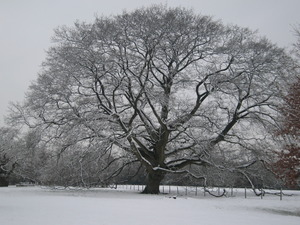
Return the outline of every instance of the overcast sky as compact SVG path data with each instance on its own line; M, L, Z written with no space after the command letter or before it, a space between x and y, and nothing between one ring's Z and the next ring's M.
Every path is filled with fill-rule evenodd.
M67 25L71 26L76 20L88 22L92 22L96 15L113 15L118 14L125 10L129 11L144 6L161 3L170 6L182 6L194 9L195 12L205 15L210 15L217 19L222 20L225 24L229 23L247 27L253 30L258 30L261 35L266 37L277 44L282 47L289 47L295 40L292 30L294 26L300 22L300 0L104 0L0 0L0 126L3 126L3 118L7 111L9 102L22 101L31 81L35 80L40 69L40 65L45 58L45 52L51 44L51 38L53 34L53 29L62 25Z

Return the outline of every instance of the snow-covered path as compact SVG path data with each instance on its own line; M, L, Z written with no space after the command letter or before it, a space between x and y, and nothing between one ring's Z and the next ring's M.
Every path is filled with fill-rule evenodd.
M126 190L99 189L85 190L52 190L48 188L34 187L10 187L6 188L0 188L0 224L3 225L175 225L180 224L197 225L201 224L210 225L280 225L284 224L289 225L300 225L300 192L296 193L293 197L285 197L281 202L277 196L269 196L262 199L255 197L245 199L241 197L222 198L206 197L201 196L195 197L180 196L175 199L168 195L144 195L134 192Z

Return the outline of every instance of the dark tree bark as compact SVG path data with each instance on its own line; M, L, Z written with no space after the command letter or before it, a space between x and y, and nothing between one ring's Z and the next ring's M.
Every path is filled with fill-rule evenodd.
M147 194L158 194L160 193L159 189L161 181L163 180L165 176L165 172L154 170L150 171L148 171L147 181L146 186L142 193Z

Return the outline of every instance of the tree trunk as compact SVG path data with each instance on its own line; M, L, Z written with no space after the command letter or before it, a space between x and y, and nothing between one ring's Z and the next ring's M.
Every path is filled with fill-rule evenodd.
M0 175L0 187L8 187L9 183L8 178L5 176L1 176L1 173Z
M158 194L160 193L159 189L161 181L162 181L165 176L165 173L161 171L155 171L151 170L153 171L148 172L147 183L145 188L142 193L147 194Z

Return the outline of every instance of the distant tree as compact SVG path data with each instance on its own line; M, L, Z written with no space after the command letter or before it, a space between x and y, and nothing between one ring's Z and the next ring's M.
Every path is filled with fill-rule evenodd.
M47 158L51 157L51 155L45 156L45 150L41 141L41 136L38 129L31 129L18 135L19 142L18 149L13 152L15 156L17 161L17 165L15 168L14 173L15 179L19 181L26 182L40 183L40 174L43 169L47 164Z
M300 147L297 145L292 145L294 144L290 145L286 145L284 150L279 153L278 154L278 161L273 165L274 169L274 172L278 174L278 177L282 179L287 187L294 188L296 188L300 186L299 180L300 174Z
M97 149L106 156L107 167L117 165L117 169L112 171L112 177L119 174L132 163L139 163L146 170L148 177L144 193L159 193L159 185L167 173L191 173L190 166L213 167L221 170L236 171L242 173L257 161L265 159L269 147L266 141L268 137L265 128L275 123L276 106L281 101L280 89L289 74L293 74L293 61L284 51L248 29L235 26L226 26L219 22L213 21L211 17L195 15L192 11L180 8L171 9L159 6L135 10L131 13L125 12L121 15L107 18L97 18L93 24L75 23L75 27L62 27L57 29L53 40L56 44L49 50L38 80L31 85L24 105L16 105L13 119L23 119L30 127L40 127L43 137L48 139L48 143L58 155L67 150L72 150L74 145L80 144L87 150ZM205 174L194 176L205 178Z
M8 186L9 184L9 176L10 172L5 168L9 162L9 160L6 155L7 154L4 154L0 156L0 187L3 186Z
M46 185L79 186L90 187L94 185L103 185L107 184L109 179L103 171L105 165L104 160L110 161L105 157L107 156L97 149L87 148L79 143L74 143L72 146L72 151L65 151L62 148L58 155L54 154L52 150L48 148L46 143L48 140L42 140L41 134L39 129L30 129L21 135L16 136L18 140L16 141L10 138L6 138L7 142L11 147L6 149L0 160L1 165L5 165L5 174L7 178L10 174L14 181L31 182ZM12 161L15 163L12 170L7 169L11 167Z
M285 103L281 110L283 116L283 120L280 131L278 133L285 141L284 150L278 153L278 161L274 165L274 170L285 183L288 187L295 188L300 186L299 180L300 178L300 122L300 78L298 78L296 82L291 86L288 94L285 99Z
M283 150L278 153L278 159L274 166L274 170L285 183L289 187L293 188L300 187L300 143L300 79L298 75L293 83L293 84L289 86L288 92L284 99L284 103L280 109L282 117L282 122L279 130L277 134L284 139L284 145ZM295 35L297 39L296 43L294 44L294 48L293 52L297 58L299 63L300 57L300 26L295 28Z
M298 78L296 82L292 85L288 94L285 100L285 105L283 108L283 114L285 119L284 122L281 132L283 134L287 134L291 135L295 137L299 137L300 135L300 78Z
M18 145L18 143L16 139L17 135L17 134L16 130L8 128L1 127L0 130L0 187L3 186L8 186L9 184L9 179L16 165L16 157L14 156L14 152L15 152Z

